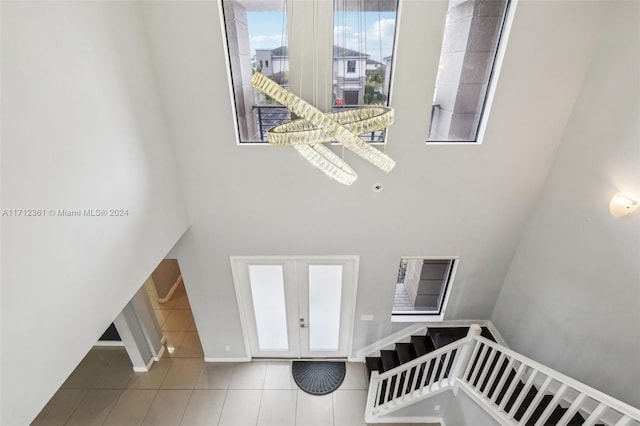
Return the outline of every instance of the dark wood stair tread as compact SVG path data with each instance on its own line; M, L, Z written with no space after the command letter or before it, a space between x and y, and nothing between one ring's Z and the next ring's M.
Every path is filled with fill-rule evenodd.
M498 342L496 340L487 327L481 327L481 336L490 340L494 342Z
M422 356L435 350L435 347L431 339L425 336L411 336L411 343L413 344L417 357Z
M384 372L384 367L383 369L382 361L380 357L366 357L365 361L369 379L370 379L372 370L373 371L377 371L380 373Z
M463 338L467 335L468 331L468 327L428 327L427 334L431 339L435 348L438 349L443 347L455 341L459 340Z
M394 350L382 350L381 353L382 364L385 372L386 371L390 370L400 365L400 363L397 352Z
M409 362L417 357L416 351L415 350L413 344L409 343L396 343L396 350L400 363L403 364Z

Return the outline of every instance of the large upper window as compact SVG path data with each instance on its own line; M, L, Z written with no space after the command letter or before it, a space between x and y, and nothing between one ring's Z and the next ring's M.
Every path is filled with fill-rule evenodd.
M397 0L364 1L360 0L334 0L333 87L334 110L366 105L388 105L391 82L391 71L396 28ZM385 142L385 131L378 131L361 136L366 142Z
M285 0L223 0L222 3L231 72L232 87L235 100L236 119L240 143L266 142L266 129L291 119L289 110L283 107L251 86L250 81L254 71L259 71L284 87L288 87L289 69L287 41Z
M499 43L507 11L509 0L450 0L445 29L427 142L477 142L483 115L487 113L485 106Z
M334 111L365 105L388 105L396 19L397 0L335 0L331 2L311 2L283 0L221 0L228 50L239 143L265 143L268 129L292 119L289 110L252 87L250 83L253 72L258 71L324 110L333 106ZM385 132L381 130L360 136L367 142L385 142ZM323 74L323 81L314 81L313 98L305 91L309 88L308 80ZM333 28L317 17L330 13L333 8ZM333 30L333 47L330 40L319 38ZM289 23L295 32L287 41L287 27ZM315 71L308 68L312 55ZM290 61L296 67L289 76Z

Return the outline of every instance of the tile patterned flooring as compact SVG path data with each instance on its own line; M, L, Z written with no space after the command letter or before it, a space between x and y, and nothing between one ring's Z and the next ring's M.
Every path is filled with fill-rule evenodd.
M326 396L312 396L298 389L292 378L290 361L256 361L248 363L205 363L202 350L186 295L182 286L173 296L169 303L159 304L151 299L163 331L167 338L165 356L146 373L135 373L123 347L93 347L33 422L33 426L74 425L110 425L117 426L140 425L160 426L169 425L267 425L282 426L291 425L312 426L316 425L365 426L363 416L367 393L365 364L348 362L346 378L338 390Z

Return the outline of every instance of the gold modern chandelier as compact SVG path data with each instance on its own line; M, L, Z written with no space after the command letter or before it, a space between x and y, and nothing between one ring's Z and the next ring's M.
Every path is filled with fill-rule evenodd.
M395 165L395 161L360 138L358 135L384 129L393 123L393 109L389 107L375 106L358 108L336 113L324 113L315 107L260 73L255 71L251 80L252 86L286 107L299 118L274 127L267 131L267 139L270 144L282 146L293 146L302 156L328 176L345 185L350 185L357 179L357 175L345 161L322 144L336 140L345 147L386 172L390 172Z

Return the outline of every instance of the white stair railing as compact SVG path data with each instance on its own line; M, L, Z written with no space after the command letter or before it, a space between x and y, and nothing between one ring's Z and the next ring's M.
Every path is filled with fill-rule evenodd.
M381 374L373 370L371 375L370 386L365 417L368 422L375 422L375 419L434 394L452 388L455 379L463 369L463 362L470 358L472 347L469 336L453 343ZM480 326L472 326L469 334L480 333Z
M474 324L465 338L381 374L376 371L372 371L365 417L368 424L384 421L383 416L448 389L456 390L460 387L467 392L501 423L508 425L567 425L578 412L585 419L583 426L601 424L614 426L640 426L640 410L549 368L505 347L480 336L480 327ZM556 410L559 405L565 407L562 412Z

